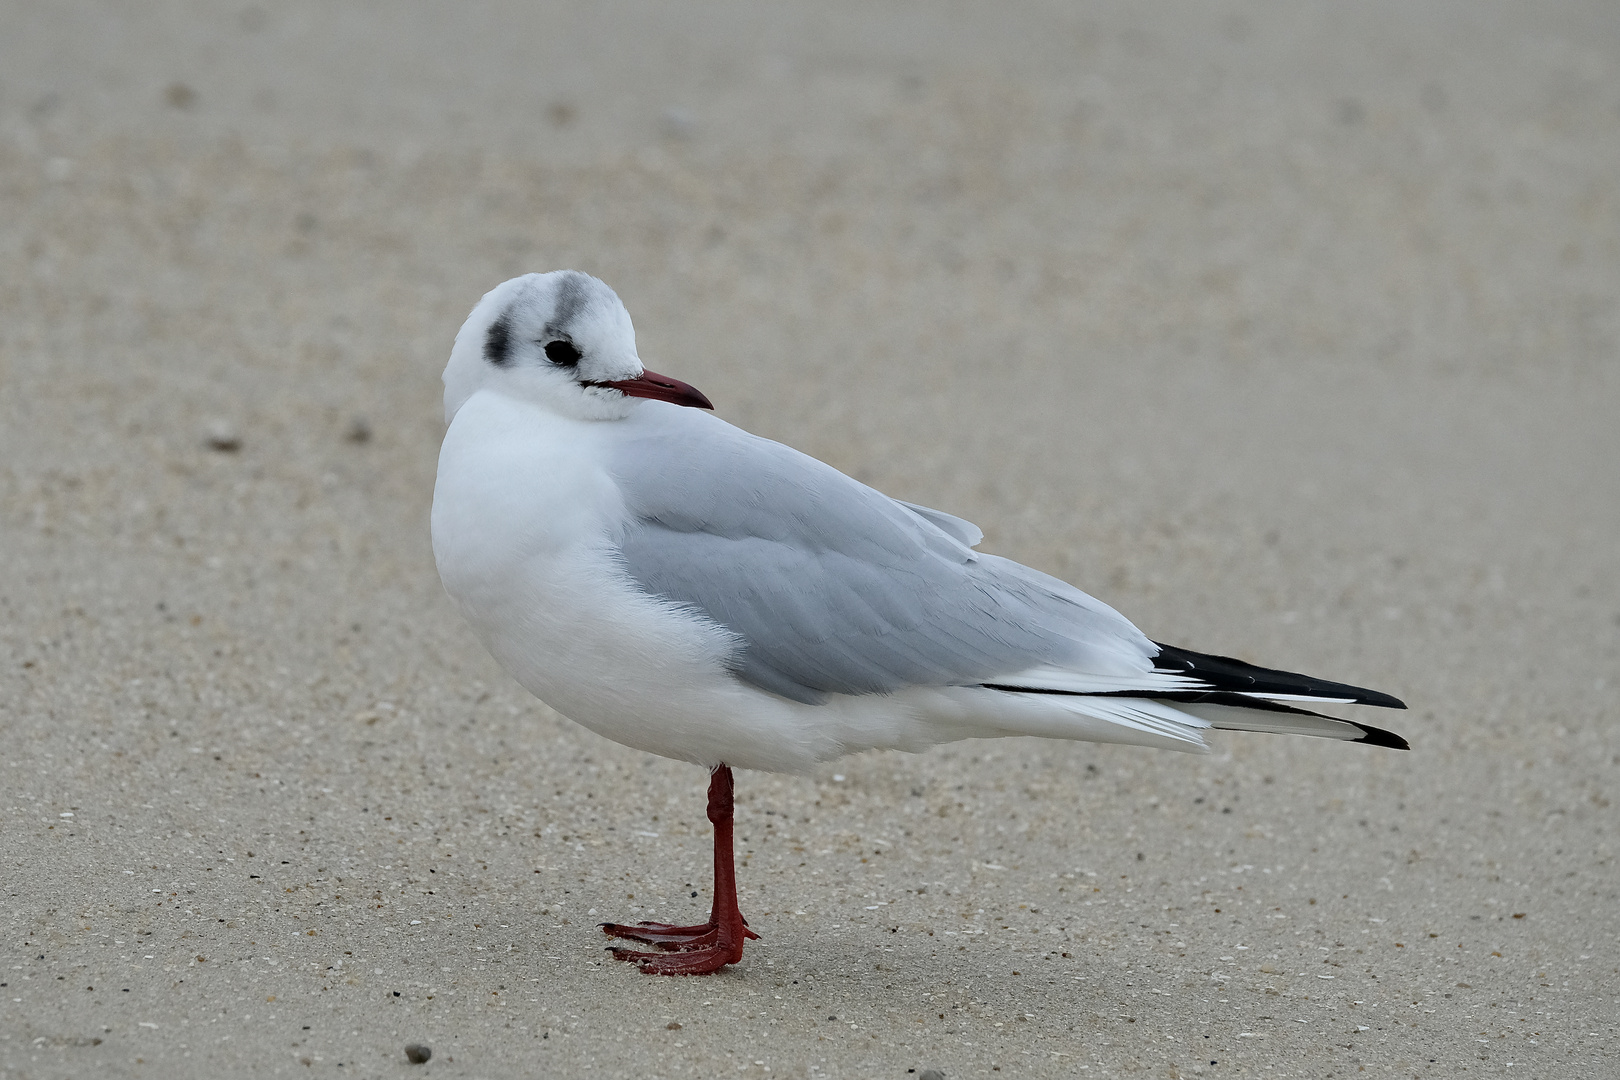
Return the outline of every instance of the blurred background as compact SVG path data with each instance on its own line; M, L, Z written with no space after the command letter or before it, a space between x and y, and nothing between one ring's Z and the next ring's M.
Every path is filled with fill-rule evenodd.
M528 699L485 658L439 592L425 525L442 422L438 377L455 330L482 292L518 273L574 266L606 279L634 315L644 360L705 390L725 419L801 448L892 494L978 521L989 549L1063 576L1122 610L1154 638L1389 690L1414 706L1390 725L1413 739L1410 756L1268 739L1227 739L1214 760L1023 742L903 755L841 763L838 781L746 777L741 796L795 808L843 854L908 799L967 814L924 816L909 875L943 882L1023 850L1026 879L968 889L1027 901L1056 869L1096 868L1126 835L1175 882L1204 880L1262 848L1296 869L1320 847L1344 853L1298 888L1343 897L1345 910L1300 909L1342 938L1384 918L1404 942L1435 939L1493 967L1445 979L1442 962L1385 977L1441 1012L1422 1030L1331 1040L1233 1042L1253 1065L1398 1064L1477 1054L1463 983L1528 1016L1558 1013L1563 1076L1614 1058L1616 689L1620 659L1620 16L1612 3L544 4L84 2L0 4L0 722L6 732L0 849L29 874L5 949L33 963L35 935L71 954L136 921L97 867L179 863L206 820L217 849L328 844L320 859L415 903L353 811L393 800L430 836L497 861L460 879L469 903L498 902L563 833L598 836L667 801L691 822L681 873L704 880L699 776L594 739ZM810 885L777 845L785 878L754 882L757 911L820 907L799 938L764 918L785 949L835 965L871 943L817 943L811 928L871 910L858 883ZM1192 1069L1164 1051L1080 1037L1070 1016L1038 1036L1115 1065ZM583 890L661 870L653 852L606 846L578 865ZM652 994L638 976L591 967L569 994ZM50 1033L63 1002L29 997L7 1037ZM219 885L221 912L262 937L276 917ZM1068 1015L1002 988L982 991L1007 1017ZM1093 963L1111 964L1131 942L1109 919L1092 930ZM1007 1059L987 1019L963 1070ZM1237 815L1209 817L1225 782L1251 785ZM1358 886L1387 882L1381 915L1350 907ZM730 1052L689 1031L698 1072ZM850 983L852 1000L891 1011L881 984ZM103 822L63 847L59 814ZM997 785L1032 769L1052 799ZM547 949L584 955L583 918ZM479 1060L525 1060L496 1032ZM1167 1030L1203 1006L1165 1000ZM1146 927L1162 906L1118 896ZM1529 936L1508 946L1484 932L1500 924Z

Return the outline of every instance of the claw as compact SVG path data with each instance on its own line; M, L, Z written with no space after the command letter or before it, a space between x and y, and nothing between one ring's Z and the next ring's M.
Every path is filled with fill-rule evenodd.
M615 947L608 949L617 959L635 963L643 973L675 976L710 974L741 959L742 951L739 943L732 947L716 946L688 951L656 953L646 953Z

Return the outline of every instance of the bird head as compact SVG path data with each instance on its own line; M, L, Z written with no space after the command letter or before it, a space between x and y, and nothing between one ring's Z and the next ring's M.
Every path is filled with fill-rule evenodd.
M528 274L502 283L482 298L458 333L444 374L446 422L452 419L463 403L480 389L495 388L527 398L558 413L575 418L608 420L626 417L639 397L706 409L713 407L705 396L686 383L647 371L637 354L633 324L619 297L602 281L578 271L564 270L541 274Z

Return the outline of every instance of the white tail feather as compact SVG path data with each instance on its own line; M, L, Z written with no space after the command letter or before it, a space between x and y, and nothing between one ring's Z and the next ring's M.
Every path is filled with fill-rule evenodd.
M1196 753L1207 753L1209 749L1201 734L1211 725L1207 721L1183 711L1176 705L1150 699L1013 693L1027 708L1021 711L1014 729L1017 733L1097 742L1133 744ZM1003 714L1003 721L1011 718Z

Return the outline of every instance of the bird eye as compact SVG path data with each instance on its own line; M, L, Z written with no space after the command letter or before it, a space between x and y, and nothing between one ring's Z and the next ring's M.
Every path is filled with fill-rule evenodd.
M581 354L574 344L565 340L556 340L547 343L544 347L544 351L549 360L556 365L571 367L576 365L581 358Z

